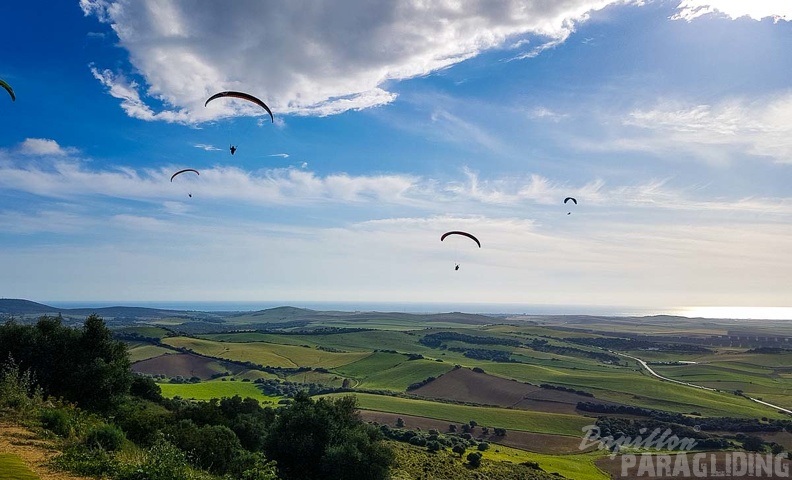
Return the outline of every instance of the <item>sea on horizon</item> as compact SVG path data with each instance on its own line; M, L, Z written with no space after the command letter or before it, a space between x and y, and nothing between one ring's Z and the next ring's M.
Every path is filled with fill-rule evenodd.
M60 308L96 308L116 306L139 307L174 310L213 312L224 311L255 311L287 306L324 311L371 311L433 314L431 313L461 312L474 314L549 315L639 316L668 315L709 318L792 320L792 307L693 307L647 308L618 306L550 305L497 303L435 303L323 301L115 301L44 301L48 305Z

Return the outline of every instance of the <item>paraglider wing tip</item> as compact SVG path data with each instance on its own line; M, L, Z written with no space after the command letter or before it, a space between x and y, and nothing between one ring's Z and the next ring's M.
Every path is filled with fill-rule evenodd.
M13 101L17 100L16 99L15 94L12 88L9 84L2 80L0 80L0 86L2 86L8 93Z

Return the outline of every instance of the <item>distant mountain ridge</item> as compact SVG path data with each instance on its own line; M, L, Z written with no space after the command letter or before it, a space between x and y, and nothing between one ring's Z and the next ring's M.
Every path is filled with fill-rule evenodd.
M98 315L104 315L113 317L124 316L132 316L139 317L172 315L186 312L176 310L158 309L142 307L129 307L119 306L88 308L60 308L22 299L6 299L4 298L0 300L0 315L34 315L38 314L43 315L50 314L89 315L94 313Z

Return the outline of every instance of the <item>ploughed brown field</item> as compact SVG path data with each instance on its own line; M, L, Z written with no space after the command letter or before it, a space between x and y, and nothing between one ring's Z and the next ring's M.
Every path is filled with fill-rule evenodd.
M244 369L238 366L215 360L206 358L191 354L179 353L181 354L173 354L163 355L132 364L132 370L139 373L148 374L163 374L169 377L181 376L187 378L195 376L203 380L208 380L214 375L221 372L228 371L234 374L238 373Z
M552 413L575 414L577 402L594 400L592 398L568 392L546 389L484 373L478 373L466 368L459 368L450 371L431 382L408 393L428 398L449 400L470 403ZM610 404L611 402L596 400L600 403Z
M483 435L481 427L477 426L470 432L477 441L485 441L495 444L501 444L511 447L538 453L555 454L580 453L579 446L581 442L581 438L560 435L544 434L507 430L507 435L503 437L492 435ZM419 428L424 432L434 428L441 433L448 433L451 422L414 416L363 410L361 410L361 417L368 422L376 422L381 425L386 424L394 428L398 418L402 418L407 429L415 429ZM461 432L461 424L456 424L457 432Z

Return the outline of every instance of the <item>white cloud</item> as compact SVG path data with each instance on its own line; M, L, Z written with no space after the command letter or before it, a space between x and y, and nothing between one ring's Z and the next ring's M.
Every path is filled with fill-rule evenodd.
M148 121L155 120L162 120L170 122L186 122L188 117L184 111L173 111L167 110L157 113L142 100L137 89L138 85L133 81L129 81L122 75L118 75L106 69L101 71L92 66L91 71L94 77L107 88L111 96L122 100L121 107L130 117Z
M761 215L767 218L785 219L792 215L792 199L763 197L730 197L701 198L700 186L681 189L672 187L663 179L628 185L609 185L600 178L577 185L552 180L537 174L483 178L476 172L465 168L457 178L439 179L406 174L352 175L343 172L324 175L302 168L280 168L249 171L227 166L202 169L199 176L180 177L171 183L170 176L181 166L170 166L157 169L134 170L129 168L89 169L88 164L66 157L45 164L39 161L19 163L4 158L0 165L0 189L8 193L21 191L45 198L85 203L85 199L116 199L149 203L150 208L174 215L193 214L199 209L226 208L230 205L278 205L308 211L317 207L347 207L368 213L395 206L405 211L444 214L518 215L528 218L534 217L551 218L566 210L561 201L568 196L576 197L580 203L575 211L595 213L607 211L611 215L625 215L633 209L661 210L683 214ZM187 200L187 193L193 194L191 200Z
M263 99L276 114L328 115L391 103L397 94L387 90L389 81L410 78L434 72L494 48L520 48L526 35L534 35L543 43L531 48L529 55L566 39L591 12L617 4L642 3L638 0L565 0L552 2L516 0L453 2L442 0L407 0L395 2L348 1L343 3L303 0L277 3L250 1L228 3L144 0L80 0L83 12L111 25L121 44L129 53L132 66L142 76L146 95L164 104L162 112L156 112L142 100L140 86L118 74L94 68L94 75L120 100L127 114L136 118L174 122L198 122L233 115L257 115L261 113L236 102L225 102L212 109L204 108L203 101L218 90L245 90Z
M19 152L25 155L30 155L43 156L47 155L54 156L63 156L74 152L75 150L71 148L63 148L54 140L50 139L34 138L26 138L19 146Z
M207 144L202 144L198 143L200 144L195 144L194 147L202 149L206 151L220 151L221 149L213 145Z
M755 20L759 20L770 17L777 21L783 20L792 21L792 3L787 0L682 0L677 8L680 11L671 18L689 21L705 15L720 13L734 19L746 16Z
M288 153L276 153L278 154L273 154L267 156L273 157L277 157L286 158L290 157Z
M638 127L652 134L651 138L640 138L624 146L644 149L660 149L666 151L678 149L685 149L707 156L713 156L713 147L723 147L717 153L725 158L741 153L771 158L775 163L792 163L792 91L782 94L751 101L744 99L734 99L711 105L707 104L693 105L666 101L649 110L634 110L624 122L626 125Z

